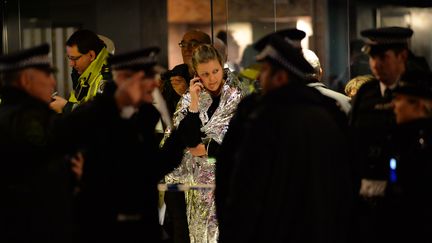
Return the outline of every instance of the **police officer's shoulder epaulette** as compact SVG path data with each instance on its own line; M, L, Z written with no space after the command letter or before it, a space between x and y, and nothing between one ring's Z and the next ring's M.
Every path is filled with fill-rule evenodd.
M367 82L360 86L359 90L357 92L356 96L360 96L365 92L369 91L369 90L374 88L378 86L379 88L379 80L375 79L373 79Z
M379 87L379 81L375 78L361 85L355 96L353 97L352 102L352 106L350 114L349 123L352 125L356 120L356 114L358 110L361 100L365 93L377 86Z
M112 74L110 66L108 64L104 64L106 65L103 65L101 70L101 74L103 78L103 80L111 80L112 78Z

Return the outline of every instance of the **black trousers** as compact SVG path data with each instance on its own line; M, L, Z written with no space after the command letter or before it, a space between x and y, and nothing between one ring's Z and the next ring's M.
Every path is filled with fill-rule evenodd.
M173 243L190 243L189 234L186 210L186 205L185 196L184 192L170 192L166 191L165 194L165 200L167 211L165 223L166 228L167 232L171 237Z

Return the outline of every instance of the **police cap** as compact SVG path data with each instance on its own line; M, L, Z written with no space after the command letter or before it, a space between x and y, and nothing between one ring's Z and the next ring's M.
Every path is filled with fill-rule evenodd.
M394 94L404 94L428 99L432 99L432 72L410 72L405 74L403 78L398 85L394 90Z
M304 31L294 28L289 28L291 29L286 29L280 30L265 36L259 40L254 44L255 49L259 50L259 51L263 49L265 47L271 36L276 35L281 37L286 41L296 48L301 48L301 44L300 43L302 39L307 35Z
M169 77L180 76L184 78L186 80L190 80L189 73L188 65L186 64L180 64L176 66L172 69L173 70L168 71L169 75Z
M121 54L115 55L109 58L108 61L111 66L113 70L132 70L136 71L143 70L147 70L153 68L157 63L157 55L160 50L158 47L150 47L134 51Z
M254 48L261 52L256 57L258 61L271 60L269 61L275 62L283 67L288 71L303 79L310 79L313 77L311 75L314 71L313 67L307 62L302 53L301 49L293 47L291 44L286 41L281 37L277 35L273 35L269 37L269 38L264 48L261 48L259 42L257 47L254 43Z
M5 73L3 72L8 72L21 70L27 68L36 68L41 69L48 72L53 72L54 68L51 66L51 62L48 56L50 48L48 44L43 44L38 46L26 49L13 53L0 56L0 72Z
M396 27L382 27L384 28L369 29L361 31L361 35L367 39L364 46L362 50L365 54L373 55L382 53L390 49L395 49L408 48L408 43L414 32L410 28Z

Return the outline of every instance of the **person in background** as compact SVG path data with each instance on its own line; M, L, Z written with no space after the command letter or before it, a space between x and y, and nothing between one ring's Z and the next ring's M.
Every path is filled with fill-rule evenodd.
M260 47L255 46L260 53L256 58L263 64L259 78L262 89L262 97L254 102L254 108L243 117L241 125L235 126L241 131L233 131L234 117L222 145L217 164L216 181L217 205L218 216L220 215L220 242L347 242L352 194L348 146L346 135L334 118L334 112L344 115L332 100L324 96L317 90L306 85L313 69L303 56L301 49L295 48L277 35L273 35L264 42L259 40ZM233 132L241 137L235 136L235 144L227 138ZM244 101L239 104L239 111ZM226 165L232 169L225 170ZM231 155L226 155L227 150Z
M211 40L209 36L205 33L199 30L191 30L186 32L183 37L179 44L182 53L183 63L176 66L174 68L163 75L161 87L163 97L164 97L167 102L167 105L171 115L175 112L177 104L181 96L185 93L187 89L189 84L189 80L194 76L194 71L192 65L192 52L199 46L203 44L211 44Z
M351 41L350 42L350 65L349 69L350 73L349 77L354 77L362 75L371 75L371 71L369 65L369 58L367 54L362 51L363 46L366 45L364 41L360 39L355 39Z
M222 40L222 41L225 45L227 49L226 51L227 55L226 56L225 67L229 69L232 73L238 74L240 70L240 66L237 62L237 58L238 59L240 54L239 51L240 46L239 45L230 31L221 30L216 34L216 38Z
M388 165L390 173L388 177L383 210L385 216L380 228L388 242L432 242L432 224L430 220L432 216L432 202L430 173L432 166L432 74L428 72L408 73L394 90L393 105L397 126L391 140L392 150Z
M59 96L54 96L50 105L52 109L59 113L69 113L77 107L90 100L98 93L102 93L106 81L112 78L111 71L106 59L110 56L105 44L93 31L83 29L75 32L70 36L66 43L66 51L69 62L69 66L72 67L72 71L71 75L72 81L72 89L70 96L67 100Z
M314 78L307 86L315 88L319 91L324 95L333 99L340 108L347 116L350 111L351 107L350 98L338 92L332 90L326 87L322 82L322 75L323 71L318 57L314 52L308 49L302 49L303 54L305 58L314 69L314 73L312 74Z
M220 39L215 37L213 45L214 46L216 50L218 50L222 57L224 65L224 68L227 68L226 64L228 55L228 51L227 47L224 42Z
M71 165L69 160L66 160L58 147L61 143L56 142L53 130L56 114L48 107L56 85L49 57L49 44L45 44L6 55L0 56L0 71L1 75L0 94L2 101L0 105L0 159L2 167L0 174L0 192L2 196L0 203L0 242L53 242L72 242L73 234L75 229L72 217L72 208L74 181L72 169L77 169L75 165ZM75 163L80 159L74 158Z
M357 232L356 240L360 242L371 242L386 241L388 235L383 231L379 229L386 217L383 213L385 209L384 198L389 170L388 164L389 160L388 155L391 144L389 140L396 126L396 122L392 104L392 93L407 72L407 64L409 51L408 43L413 33L412 29L399 27L384 27L375 29L369 29L361 31L361 35L367 39L363 51L369 55L369 63L374 79L365 83L361 86L353 100L350 121L353 139L357 153L352 157L356 158L355 167L356 180L359 188L358 203L356 213L358 217L356 228Z
M190 80L189 89L182 97L179 103L179 107L174 116L174 126L181 130L182 137L188 148L185 153L181 165L165 178L167 183L184 183L190 185L215 184L215 156L217 156L219 147L228 128L230 120L234 113L242 97L241 89L235 85L239 83L228 79L234 76L227 76L223 68L223 61L221 55L213 46L205 44L194 50L192 58L193 66L196 76ZM207 242L217 242L219 233L216 215L213 191L186 191L187 216L189 227L190 240L194 243Z

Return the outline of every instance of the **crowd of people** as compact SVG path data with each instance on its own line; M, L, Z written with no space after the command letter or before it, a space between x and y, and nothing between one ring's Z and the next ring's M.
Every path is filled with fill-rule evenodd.
M432 205L430 172L432 156L432 75L425 60L414 55L409 49L409 41L413 34L411 28L385 27L361 31L365 41L362 51L369 57L370 75L358 76L346 83L346 95L330 90L321 81L323 70L319 59L313 51L301 48L300 42L306 35L299 29L288 29L268 34L253 44L257 75L247 75L254 83L253 89L236 73L227 68L226 47L223 40L212 42L210 36L199 30L187 31L179 44L184 62L163 73L156 67L160 47L153 46L120 54L111 53L102 39L91 30L78 30L66 41L66 51L69 62L73 87L68 99L55 95L56 82L49 57L50 47L46 44L0 56L0 157L3 167L0 179L0 242L190 242L195 243L236 242L432 242ZM163 139L155 130L162 117L154 98L156 90L161 92L171 123L163 122L164 134ZM158 191L158 185L165 184L167 191Z

